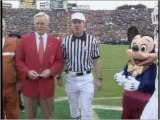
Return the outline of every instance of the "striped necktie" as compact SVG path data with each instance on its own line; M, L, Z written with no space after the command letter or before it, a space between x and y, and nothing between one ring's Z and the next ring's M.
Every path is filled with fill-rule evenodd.
M42 36L40 36L39 39L40 40L39 45L39 52L38 50L39 54L39 56L40 64L42 62L44 53L44 44Z

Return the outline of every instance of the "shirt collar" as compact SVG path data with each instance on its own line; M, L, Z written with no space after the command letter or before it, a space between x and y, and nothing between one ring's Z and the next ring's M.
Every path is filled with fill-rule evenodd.
M80 39L85 41L86 39L86 34L87 33L83 32L83 35L79 37L76 37L73 33L72 40L73 41L77 39Z
M45 38L47 38L47 33L42 34L44 35L39 35L36 31L35 34L37 39L38 38L39 40L40 36L44 39Z

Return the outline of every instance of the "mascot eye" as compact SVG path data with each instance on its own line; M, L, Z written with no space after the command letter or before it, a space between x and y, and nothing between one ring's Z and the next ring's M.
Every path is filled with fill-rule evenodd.
M147 46L145 45L141 45L140 49L141 49L142 52L145 52L147 50Z

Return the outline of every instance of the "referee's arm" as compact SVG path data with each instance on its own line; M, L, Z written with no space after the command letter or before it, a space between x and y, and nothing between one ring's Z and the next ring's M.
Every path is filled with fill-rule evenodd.
M97 91L101 90L102 84L102 80L101 76L100 72L101 74L100 69L100 61L99 57L95 59L93 59L93 63L94 69L96 76L95 86L96 90Z
M95 83L95 87L96 91L97 91L101 90L102 84L102 80L101 76L100 72L101 74L100 69L100 53L97 42L95 41L97 41L95 37L93 37L92 46L93 44L92 49L92 53L93 65L96 77Z

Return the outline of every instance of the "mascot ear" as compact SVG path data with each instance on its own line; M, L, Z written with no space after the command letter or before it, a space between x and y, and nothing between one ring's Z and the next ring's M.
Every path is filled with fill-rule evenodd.
M131 44L132 41L135 36L139 34L139 32L137 28L138 27L132 26L128 29L128 31L127 35L129 44Z

